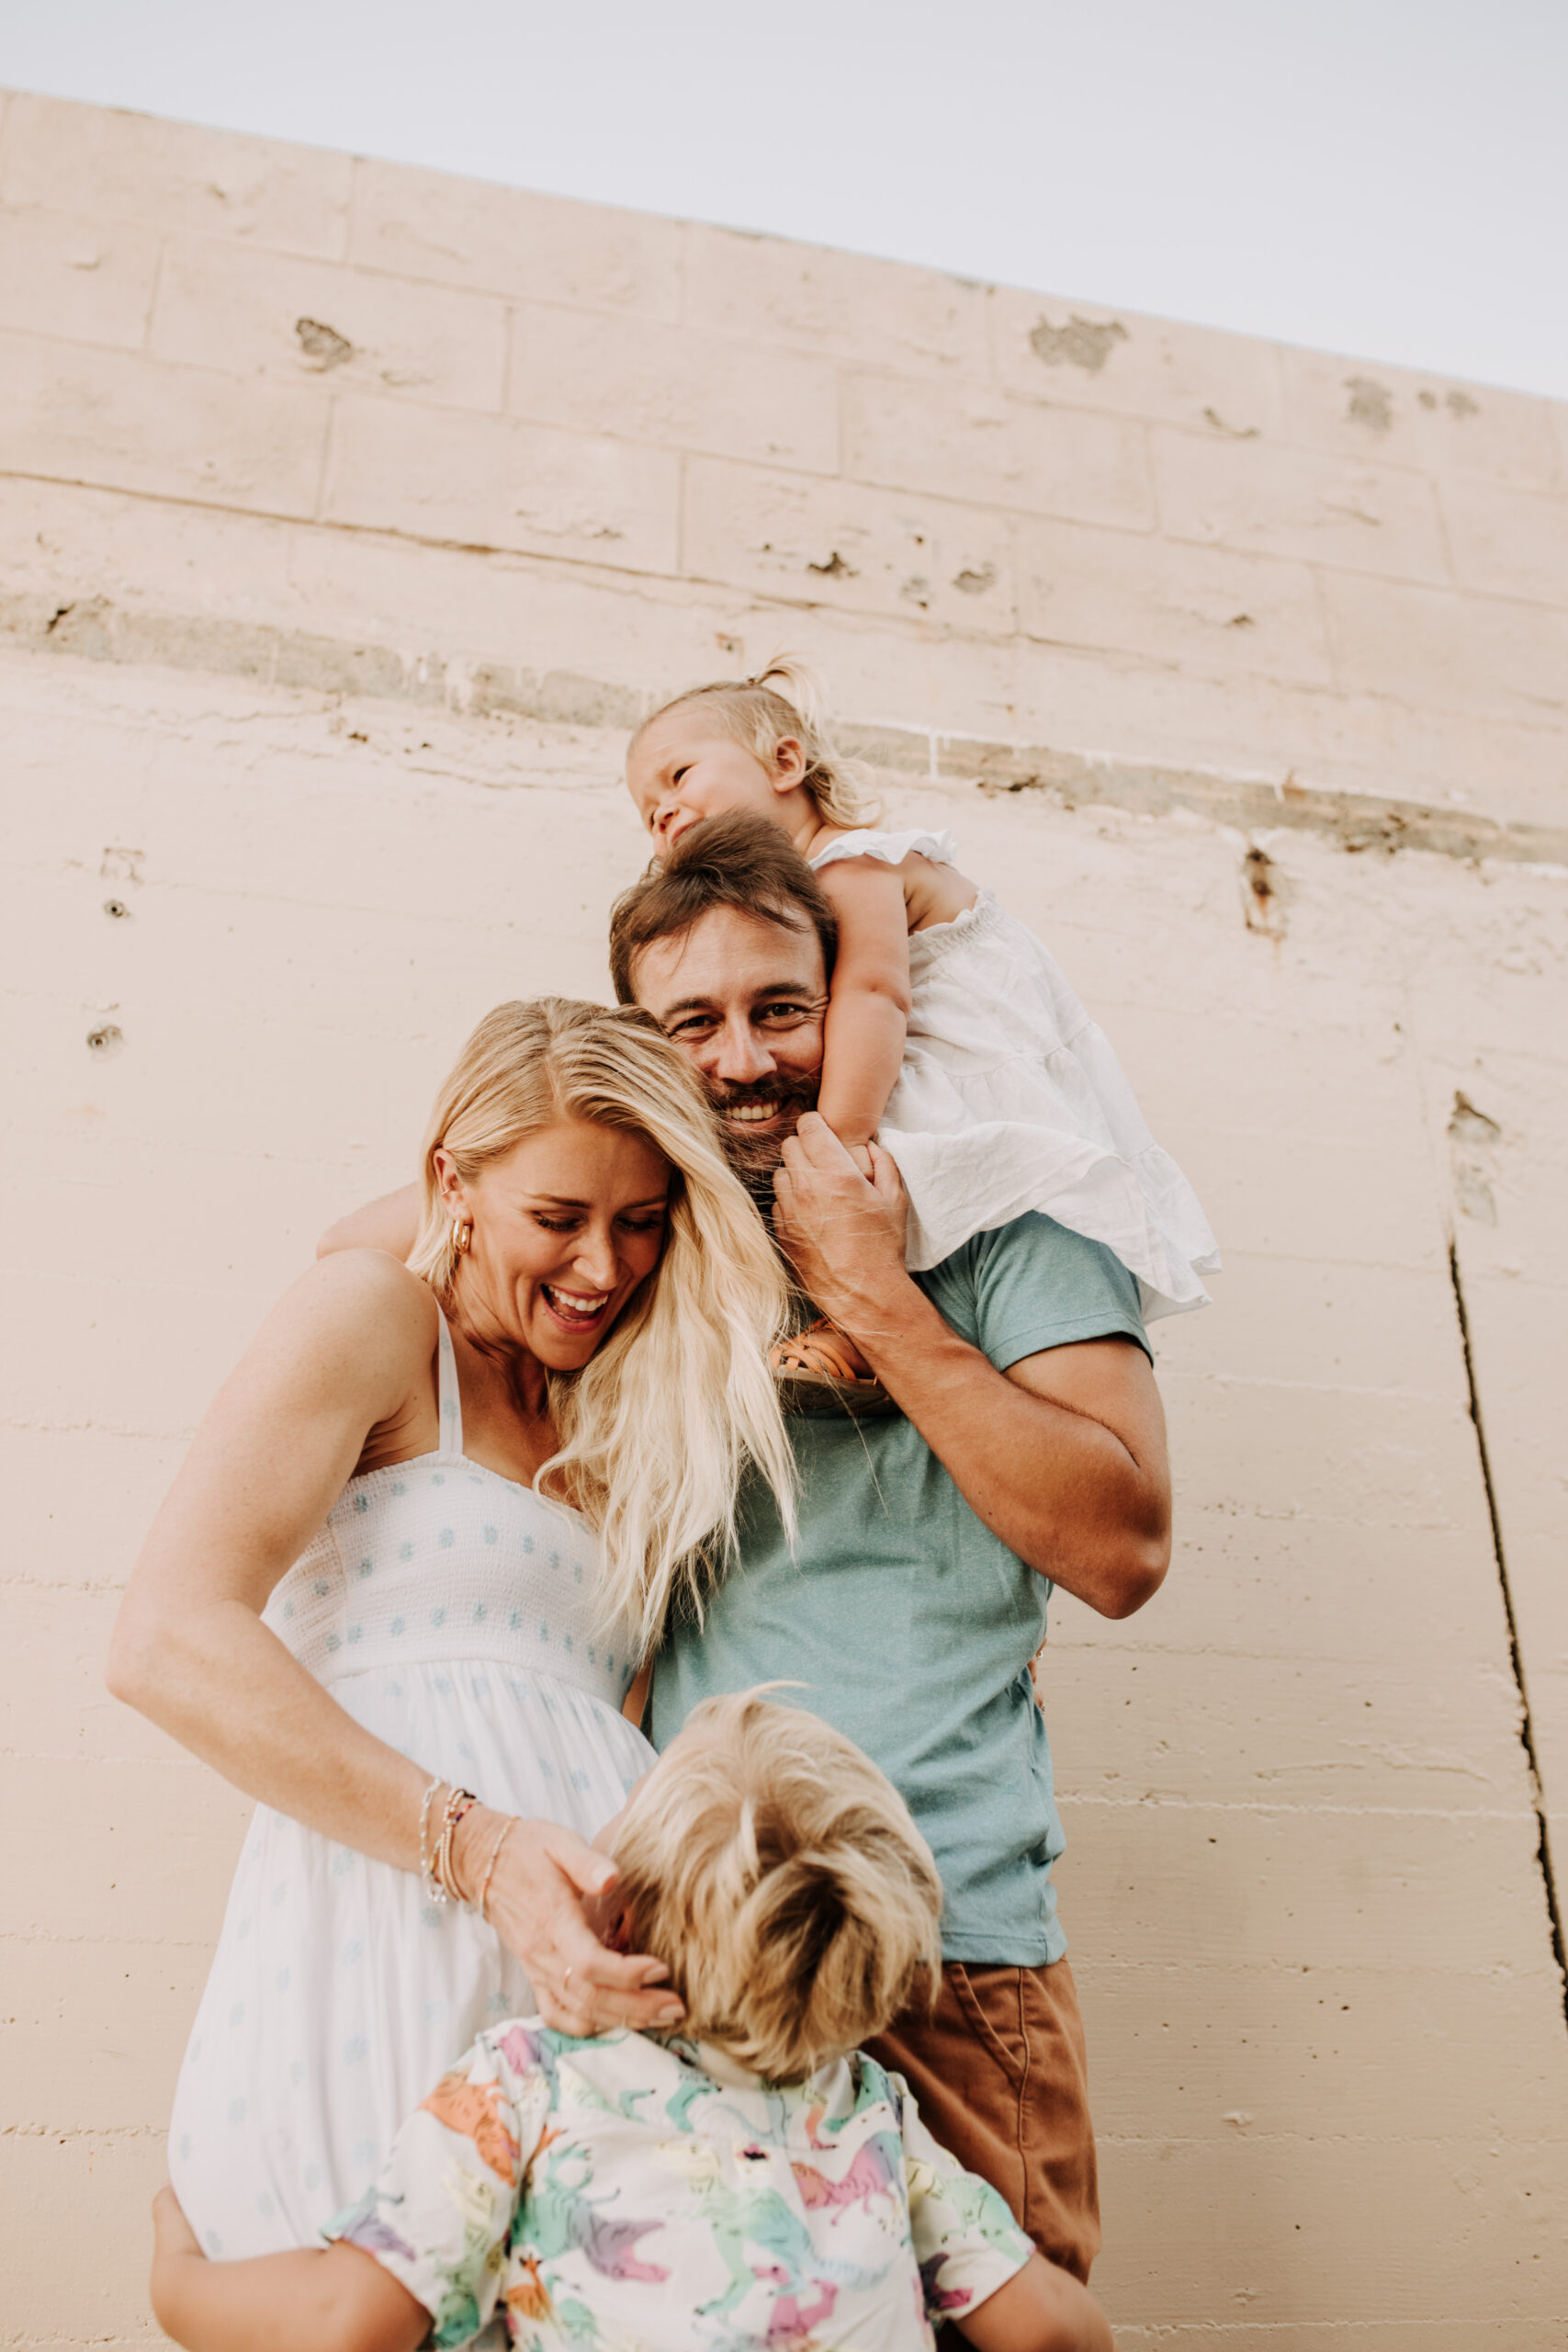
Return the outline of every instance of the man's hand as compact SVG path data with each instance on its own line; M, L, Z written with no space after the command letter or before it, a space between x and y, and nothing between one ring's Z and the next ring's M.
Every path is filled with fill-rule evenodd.
M818 1114L807 1112L784 1147L775 1179L774 1228L806 1293L824 1315L856 1340L882 1317L890 1291L907 1283L904 1261L908 1204L897 1169L890 1155L874 1144L870 1147L871 1182L861 1173L851 1155Z

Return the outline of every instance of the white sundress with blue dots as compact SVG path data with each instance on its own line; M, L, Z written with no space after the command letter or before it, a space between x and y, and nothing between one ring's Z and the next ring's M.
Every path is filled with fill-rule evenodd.
M476 1913L426 1904L417 1877L342 1846L262 1805L244 1840L215 1958L178 2081L170 2134L170 2176L189 2220L210 2256L234 2259L303 2245L374 2179L398 2127L487 2024L534 2009L525 1973ZM354 1719L431 1772L470 1788L491 1806L594 1834L653 1763L653 1751L618 1711L634 1671L625 1630L606 1632L596 1613L600 1545L582 1517L466 1458L455 1358L444 1318L439 1332L440 1450L352 1479L313 1544L275 1589L264 1620Z

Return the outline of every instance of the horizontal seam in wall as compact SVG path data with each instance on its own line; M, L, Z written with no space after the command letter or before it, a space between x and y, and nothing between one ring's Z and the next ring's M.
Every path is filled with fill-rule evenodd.
M1055 1792L1063 1808L1091 1807L1101 1809L1285 1817L1325 1815L1347 1819L1371 1817L1450 1822L1507 1821L1535 1823L1535 1810L1527 1799L1516 1806L1475 1807L1442 1806L1402 1806L1372 1803L1318 1803L1190 1797L1149 1793L1122 1797L1059 1785Z
M409 655L389 647L213 617L124 612L103 597L72 598L46 617L49 597L33 593L0 602L0 634L28 650L128 666L160 666L249 677L267 688L366 696L479 716L511 714L547 723L630 729L647 713L654 695L562 672L531 673L433 653ZM1487 858L1568 866L1568 830L1519 824L1378 797L1096 758L1043 746L1013 746L987 739L938 735L939 781L974 784L988 797L1039 793L1050 805L1068 811L1097 807L1158 818L1179 808L1244 831L1298 830L1326 835L1347 852L1426 851L1472 863ZM839 729L842 745L887 771L931 780L931 736L924 730L849 724Z

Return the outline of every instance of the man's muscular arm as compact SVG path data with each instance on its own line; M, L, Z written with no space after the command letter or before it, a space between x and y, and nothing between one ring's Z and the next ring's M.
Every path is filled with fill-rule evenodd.
M819 1309L845 1330L946 1468L976 1514L1021 1559L1107 1617L1128 1617L1148 1600L1163 1581L1170 1554L1170 1490L1163 1412L1151 1368L1137 1344L1121 1337L1066 1344L1028 1357L1003 1374L953 1330L905 1270L903 1247L904 1197L894 1162L875 1149L874 1182L866 1182L822 1120L808 1114L788 1145L776 1181L775 1226L805 1289Z

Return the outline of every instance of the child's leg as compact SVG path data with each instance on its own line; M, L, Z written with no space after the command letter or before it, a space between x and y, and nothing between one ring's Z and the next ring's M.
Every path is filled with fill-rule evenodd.
M770 1365L777 1373L803 1372L824 1374L839 1380L873 1382L876 1376L849 1337L825 1319L819 1319L794 1337L777 1343L770 1352Z
M285 2344L290 2352L414 2352L430 2333L431 2313L371 2256L346 2244L219 2264L207 2260L172 2188L164 2188L155 2199L152 2301L159 2324L187 2352L275 2352Z
M1090 2291L1072 2276L1037 2253L1003 2288L954 2323L978 2352L1114 2352L1113 2337L1102 2310Z

